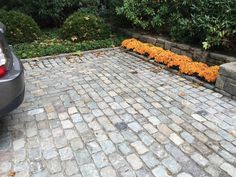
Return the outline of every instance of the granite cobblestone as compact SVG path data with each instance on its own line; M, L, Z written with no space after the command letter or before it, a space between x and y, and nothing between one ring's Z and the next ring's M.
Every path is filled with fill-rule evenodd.
M16 172L15 176L52 177L172 177L236 177L236 102L210 89L191 82L180 76L146 62L119 49L110 50L86 53L80 56L70 56L70 58L58 56L41 60L28 60L24 62L26 83L26 91L25 100L20 107L8 115L0 119L0 176L6 177L10 169Z

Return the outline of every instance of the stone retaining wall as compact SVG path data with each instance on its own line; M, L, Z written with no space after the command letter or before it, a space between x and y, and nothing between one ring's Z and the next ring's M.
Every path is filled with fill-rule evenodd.
M223 91L227 93L236 97L236 62L230 62L232 63L227 63L220 66L220 70L219 75L218 77L215 85L218 90L218 91L222 92Z
M209 52L202 50L203 49L193 47L189 45L173 42L161 37L154 37L138 33L123 29L121 29L121 32L125 33L127 35L135 38L143 42L145 42L150 43L154 45L159 46L167 50L170 50L178 54L182 54L188 56L192 58L196 61L199 61L204 62L210 65L219 65L230 62L236 62L236 57L229 56L213 52Z

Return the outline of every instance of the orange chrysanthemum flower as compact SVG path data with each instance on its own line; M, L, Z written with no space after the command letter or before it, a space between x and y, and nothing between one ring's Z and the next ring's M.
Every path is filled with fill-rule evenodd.
M195 62L190 58L184 55L179 55L172 52L168 50L164 50L163 48L157 47L147 43L143 43L133 38L131 39L127 39L122 42L122 47L123 47L138 53L142 55L147 54L148 54L149 58L154 58L156 62L162 63L167 65L167 67L178 67L181 73L189 75L197 74L200 77L204 78L206 81L211 82L215 82L217 77L219 73L219 66L214 66L210 67L206 64L201 62Z

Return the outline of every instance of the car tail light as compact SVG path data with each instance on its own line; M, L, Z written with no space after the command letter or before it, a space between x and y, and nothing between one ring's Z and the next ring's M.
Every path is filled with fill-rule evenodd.
M6 73L7 72L5 67L4 66L0 66L0 78L4 76Z
M2 50L2 48L0 48L0 77L3 77L6 73L7 71L5 66L7 62L6 56L5 55Z
M7 42L5 38L4 33L3 34L1 30L0 31L0 78L4 76L11 68L13 64L12 56L10 47ZM0 24L0 30L1 28L1 22Z

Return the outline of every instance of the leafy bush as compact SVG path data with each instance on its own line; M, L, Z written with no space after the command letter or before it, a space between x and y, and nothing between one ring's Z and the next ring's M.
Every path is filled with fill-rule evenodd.
M95 49L119 46L124 38L122 37L118 37L114 38L110 38L101 40L91 41L87 41L79 43L75 43L68 41L53 39L49 39L42 41L38 41L28 44L27 43L14 45L14 48L17 56L23 59L26 58L40 57L43 56L54 55L64 53L69 53L79 51L83 51Z
M222 0L201 0L197 1L193 0L185 0L181 1L165 0L158 1L148 0L124 0L123 5L117 9L117 13L124 16L132 22L132 24L143 29L148 30L153 30L157 32L162 32L169 34L174 40L180 41L202 44L204 49L208 49L213 48L218 46L231 47L235 47L236 43L236 13L235 9L236 5L236 1Z
M97 11L99 3L99 0L39 0L9 0L5 1L0 1L0 7L2 7L6 9L7 10L12 10L12 9L20 11L33 17L38 24L43 27L49 27L60 26L68 16L79 9L90 9L94 11Z
M192 11L193 11L191 19L192 20L194 25L198 25L198 32L200 32L204 34L203 44L203 48L208 49L214 46L217 46L221 45L225 46L229 46L233 45L232 42L236 45L236 41L230 41L232 40L230 39L235 38L236 34L236 8L235 10L236 5L236 1L220 0L205 0L203 1L198 1L194 4L192 6Z
M143 29L150 29L152 25L152 22L156 15L156 11L158 4L156 1L150 0L124 0L123 6L118 8L117 9L117 13L120 15L125 15L128 20L129 20L135 25L142 28Z
M8 12L2 9L0 9L0 18L1 18L5 17L3 16Z
M75 13L68 17L64 23L60 32L62 38L74 41L80 41L98 39L103 39L108 37L110 33L108 26L107 26L102 18L95 16L97 15L81 12L75 12Z
M179 41L190 43L199 43L200 39L198 39L200 35L200 34L197 36L195 35L196 33L194 25L189 19L185 18L176 18L175 25L173 25L170 29L170 35L174 40ZM172 16L173 20L175 17L173 16ZM178 15L175 16L177 17Z
M116 12L116 8L118 8L122 6L123 4L123 0L104 0L101 4L102 6L99 10L99 15L104 18L115 28L120 27L128 28L132 26L132 23L122 14L117 14Z
M6 28L6 35L8 39L11 43L16 43L31 42L38 38L39 37L41 33L39 28L35 21L31 18L31 17L19 12L15 11L8 11L1 10L0 13L0 21L5 24Z
M179 41L185 41L198 43L202 43L204 49L208 49L217 46L223 46L230 47L236 42L230 39L233 39L236 33L236 20L235 22L236 15L234 9L236 6L236 1L220 0L202 0L200 1L195 1L193 2L189 1L185 1L179 4L176 3L175 8L176 6L176 13L178 10L178 18L171 18L173 26L171 27L171 31L170 36ZM182 7L185 6L185 8Z

